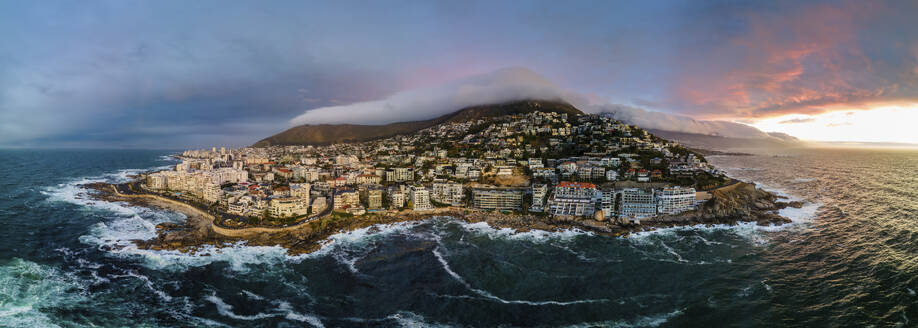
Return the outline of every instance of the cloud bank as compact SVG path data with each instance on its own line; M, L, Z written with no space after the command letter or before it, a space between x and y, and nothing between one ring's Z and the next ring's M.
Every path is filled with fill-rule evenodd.
M309 110L289 121L293 125L351 123L373 125L430 119L470 106L531 99L566 101L588 113L606 113L617 119L643 128L740 138L771 138L768 134L748 125L724 121L702 121L683 116L645 110L637 107L602 102L596 98L563 89L535 72L524 68L508 68L482 75L449 82L439 85L400 92L381 100L326 107Z
M687 133L691 133L736 138L770 138L770 135L754 127L739 123L724 121L711 121L697 120L684 116L650 111L640 108L618 104L588 105L588 111L595 113L607 113L617 120L647 129L653 129Z
M399 92L382 100L362 102L346 105L324 107L310 110L291 120L292 125L347 123L376 125L389 123L430 119L453 112L460 108L483 104L491 104L524 99L560 100L577 99L576 95L566 91L530 70L523 68L507 68L483 75L457 80L434 86Z

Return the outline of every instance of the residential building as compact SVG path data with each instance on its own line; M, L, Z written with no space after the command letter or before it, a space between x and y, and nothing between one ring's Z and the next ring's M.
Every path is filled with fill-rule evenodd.
M432 184L432 199L438 202L457 206L461 205L464 197L464 190L462 184L454 182L436 182Z
M576 216L592 216L595 212L597 202L601 195L594 184L589 183L567 182L562 182L557 185L554 190L554 194L549 202L550 212L555 215Z
M373 189L368 191L368 209L378 209L382 208L382 190L377 189Z
M481 209L492 210L514 210L518 211L522 209L522 191L517 189L473 189L473 207Z
M690 210L694 208L695 196L695 188L685 188L676 186L662 189L657 195L658 207L658 213L665 214L676 214Z
M285 197L281 198L274 198L269 201L269 213L274 217L287 217L307 214L309 208L304 205L300 199L292 197Z
M317 197L312 201L311 210L313 214L314 215L324 211L327 207L326 197Z
M615 204L616 194L613 189L601 190L602 195L601 206L602 211L604 219L608 219L614 216L615 208Z
M434 208L430 202L430 192L426 188L420 187L414 187L410 193L411 199L413 206L413 210L429 210Z
M405 193L404 193L400 191L390 192L390 199L392 208L398 209L404 207L405 205L406 200Z
M345 209L349 207L355 207L360 205L359 200L359 195L357 191L353 190L343 189L335 192L334 196L333 205L334 210L340 210Z
M650 217L656 215L657 207L654 200L654 190L645 190L637 188L628 188L621 191L621 216L625 217L636 218Z
M544 210L545 204L545 200L548 193L548 184L532 184L531 188L532 198L530 211L540 212Z

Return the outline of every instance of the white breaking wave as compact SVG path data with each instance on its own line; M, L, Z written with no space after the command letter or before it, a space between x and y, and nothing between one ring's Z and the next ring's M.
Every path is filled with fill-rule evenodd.
M227 303L222 299L214 294L205 297L205 300L209 301L215 305L219 314L233 319L249 321L275 317L279 314L272 314L260 313L253 315L239 315L233 312L233 306Z
M270 313L259 313L251 315L241 315L233 312L233 306L228 304L214 293L204 298L215 305L219 314L237 320L252 321L276 317L282 317L289 320L304 322L316 327L324 328L324 325L320 319L313 315L303 314L295 312L290 304L284 301L277 301L271 302L278 306Z
M167 302L172 300L172 297L165 293L165 292L158 289L154 287L154 283L147 277L132 270L127 272L127 275L138 279L143 282L146 287L153 292L162 299Z
M399 311L399 312L389 315L383 318L361 318L355 317L339 318L338 320L360 323L378 323L390 321L394 321L399 327L409 327L413 328L418 327L452 327L451 325L428 322L424 316L408 311Z
M43 310L50 309L59 309L86 302L86 287L80 283L78 279L71 275L65 274L54 268L16 258L0 267L0 327L59 327Z
M788 218L792 220L794 224L802 224L811 222L816 216L820 207L823 205L818 202L808 202L803 204L802 208L787 207L781 210L779 210L778 214L784 217Z
M428 220L420 221L400 222L388 224L379 224L349 231L345 231L334 234L328 237L322 244L321 249L313 253L312 256L321 256L328 255L334 251L347 250L358 250L371 246L378 240L397 234L403 234L408 235L411 230L419 225L424 224Z
M457 220L456 223L467 231L485 235L492 239L524 240L539 243L543 243L552 240L570 240L582 236L594 236L594 233L577 229L567 229L559 231L547 231L534 229L526 232L520 232L510 228L503 228L497 229L492 227L485 222L469 223Z
M507 304L523 304L536 306L549 305L557 305L562 306L578 304L593 303L598 303L609 302L605 299L597 300L558 301L537 301L515 300L506 300L496 296L484 290L479 289L472 286L463 278L459 274L452 270L448 263L439 251L439 246L431 251L441 264L441 265L446 272L457 281L471 291L487 299Z
M646 316L641 316L629 321L609 321L597 322L583 323L566 326L571 328L602 327L624 328L643 327L657 327L667 322L671 319L682 314L683 313L681 309L677 309L672 312Z

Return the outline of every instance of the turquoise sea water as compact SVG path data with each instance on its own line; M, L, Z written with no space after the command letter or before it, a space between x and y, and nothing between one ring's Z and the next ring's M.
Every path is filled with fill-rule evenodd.
M761 156L712 157L708 160L737 177L754 181L808 203L803 208L784 211L796 223L782 227L726 226L667 229L626 238L603 237L577 231L516 233L439 218L419 223L384 226L335 235L319 253L296 257L287 256L282 248L226 245L205 250L206 256L191 256L178 253L137 250L128 240L153 237L155 223L183 220L180 214L89 200L80 184L95 181L124 181L130 173L172 164L167 151L103 151L5 150L0 153L0 327L175 327L228 326L232 327L501 326L657 327L768 326L817 327L916 326L918 315L918 151L806 150L783 157Z

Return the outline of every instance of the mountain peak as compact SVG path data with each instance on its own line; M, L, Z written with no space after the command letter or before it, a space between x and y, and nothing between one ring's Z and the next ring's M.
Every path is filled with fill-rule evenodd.
M252 146L259 147L278 145L325 145L337 143L360 142L413 133L442 123L457 123L492 117L527 113L539 111L565 113L573 115L580 115L584 113L575 107L561 100L542 100L528 99L494 104L486 104L465 107L451 113L429 120L393 123L382 125L337 124L300 125L259 141Z

